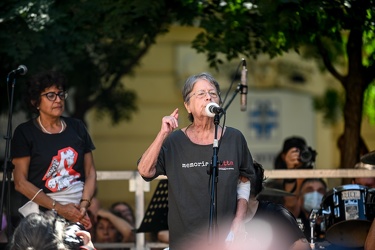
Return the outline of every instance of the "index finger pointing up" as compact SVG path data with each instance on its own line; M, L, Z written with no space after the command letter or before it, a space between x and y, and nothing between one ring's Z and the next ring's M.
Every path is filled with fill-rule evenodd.
M177 108L172 112L171 116L172 116L177 119L178 119L178 108Z

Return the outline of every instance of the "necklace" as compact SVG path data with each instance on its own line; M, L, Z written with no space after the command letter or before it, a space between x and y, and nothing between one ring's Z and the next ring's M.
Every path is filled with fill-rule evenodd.
M38 118L38 122L43 131L48 134L52 134L51 132L47 131L45 127L42 125L41 120L39 115ZM61 126L61 130L57 133L61 133L64 129L66 127L64 126L64 122L60 119Z

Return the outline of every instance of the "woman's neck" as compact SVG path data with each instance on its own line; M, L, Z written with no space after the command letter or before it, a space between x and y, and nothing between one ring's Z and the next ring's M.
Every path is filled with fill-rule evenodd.
M184 131L185 135L194 143L204 145L208 145L213 143L214 137L215 128L213 124L199 124L193 123L186 127ZM221 132L221 128L219 125L218 130L217 140L218 139L220 139Z

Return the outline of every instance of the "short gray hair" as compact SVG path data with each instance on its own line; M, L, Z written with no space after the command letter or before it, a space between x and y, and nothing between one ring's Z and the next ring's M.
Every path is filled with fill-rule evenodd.
M215 87L217 92L219 96L220 102L221 103L220 91L220 87L218 82L217 82L213 76L208 73L204 72L201 73L196 75L194 75L190 76L186 81L183 88L182 93L183 99L185 103L189 103L190 99L190 94L192 91L196 82L201 79L207 80L210 83ZM194 117L190 112L188 116L188 117L191 122L195 121L194 120Z

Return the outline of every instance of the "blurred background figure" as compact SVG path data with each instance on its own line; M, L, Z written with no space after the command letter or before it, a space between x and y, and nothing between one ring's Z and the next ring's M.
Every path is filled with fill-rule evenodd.
M99 189L95 188L94 194L91 200L91 203L87 210L87 212L91 220L93 225L97 224L96 223L97 218L97 214L101 206L99 199L97 197L98 190Z
M295 195L293 194L285 191L284 188L283 184L279 179L279 181L274 179L264 180L264 188L262 192L257 196L257 199L260 200L271 201L277 204L284 205L284 196L289 195ZM273 192L273 191L277 191L278 192Z
M134 227L135 227L135 217L133 209L127 202L121 201L120 202L116 202L111 205L110 210L117 213L131 225Z
M369 188L375 188L375 177L357 177L352 179L352 183L368 187ZM355 169L368 170L375 170L374 165L368 164L361 162L360 162L355 165Z
M256 196L263 190L264 170L261 164L254 162L255 176L251 180L251 193L249 201L245 227L248 234L246 241L250 244L247 249L268 250L306 250L311 248L305 236L299 227L293 215L285 208L281 205L268 201L259 201Z
M307 145L305 139L301 137L297 136L292 136L285 139L283 145L282 150L275 159L274 166L275 169L310 169L314 167L316 155L317 155L316 151ZM294 196L284 196L284 206L296 217L298 217L300 212L300 205L298 201L298 193L301 187L303 181L303 178L293 179L275 180L281 182L284 190L294 194Z
M113 212L103 209L99 209L93 237L95 243L107 243L130 242L134 242L135 238L133 230L134 228L124 219L118 214L114 214ZM101 250L98 247L97 250Z
M319 210L321 205L322 200L324 196L327 192L327 186L326 182L322 179L318 178L308 178L303 181L300 188L298 198L299 202L300 210L298 217L301 221L303 225L303 229L305 237L311 242L311 230L310 221L309 217L313 209ZM324 237L324 228L321 228L322 225L319 220L314 228L314 237L317 240L322 240Z
M39 249L48 250L76 250L80 249L95 250L94 246L91 240L91 236L87 231L81 230L77 224L68 223L66 220L59 217L53 212L48 211L45 213L32 213L21 220L12 237L9 247L10 250L35 250Z

